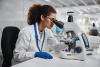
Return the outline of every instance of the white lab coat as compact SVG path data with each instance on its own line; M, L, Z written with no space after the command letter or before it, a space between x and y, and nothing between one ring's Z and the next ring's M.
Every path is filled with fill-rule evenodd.
M36 53L38 50L36 44L35 34L34 29L34 25L30 25L24 28L19 32L18 39L16 43L16 46L14 52L14 60L18 61L22 61L20 62L34 58L35 51ZM55 45L59 43L55 37L53 35L52 31L49 29L45 28L45 37L43 51L44 51L48 52L50 48L50 46L47 42L48 39L51 39L51 41L54 41L52 42L54 46ZM39 32L37 32L38 34L38 42L40 46L41 43L40 36ZM38 31L38 28L37 29Z

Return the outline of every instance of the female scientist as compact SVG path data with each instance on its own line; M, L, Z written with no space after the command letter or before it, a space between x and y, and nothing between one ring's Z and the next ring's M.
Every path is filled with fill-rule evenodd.
M31 59L36 57L46 59L52 59L53 57L49 52L48 44L47 41L49 38L53 39L52 42L53 40L56 45L58 43L57 39L53 36L53 34L50 29L52 28L53 24L53 20L57 19L56 18L56 11L52 6L48 5L35 5L37 4L34 5L29 8L28 17L28 22L29 26L26 27L21 30L19 34L17 42L16 41L16 46L14 52L14 59L17 61L23 61Z

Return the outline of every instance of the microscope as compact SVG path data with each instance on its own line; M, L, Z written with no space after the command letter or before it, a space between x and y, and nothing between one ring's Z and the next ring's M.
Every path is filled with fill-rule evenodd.
M59 54L57 55L61 58L66 59L74 59L81 60L85 60L86 55L85 52L85 48L82 37L81 38L81 33L79 29L79 28L76 23L72 22L74 21L73 17L74 19L73 14L75 12L67 12L68 16L68 22L63 24L64 23L59 22L58 25L59 26L62 28L63 27L64 28L64 32L63 39L60 39L60 43L61 41L60 46L64 46L62 47L64 48L60 47L62 49L59 49Z

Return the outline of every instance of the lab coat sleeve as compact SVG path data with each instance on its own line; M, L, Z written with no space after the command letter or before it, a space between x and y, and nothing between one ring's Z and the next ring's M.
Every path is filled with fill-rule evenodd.
M30 44L30 34L28 32L22 31L19 33L18 39L16 43L16 46L14 52L14 59L17 61L23 61L34 58L34 53L36 52L29 52L27 51Z
M48 30L48 42L52 44L49 44L53 46L60 44L59 43L58 39L54 36L53 32L49 29Z
M49 48L50 51L54 51L57 52L61 50L66 49L64 48L68 46L67 45L61 44L59 40L56 38L51 30L49 30L48 33L48 40L47 41Z

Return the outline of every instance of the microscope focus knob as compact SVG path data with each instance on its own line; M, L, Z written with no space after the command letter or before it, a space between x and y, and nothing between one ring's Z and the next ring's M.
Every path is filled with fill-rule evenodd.
M82 48L80 47L76 47L75 50L76 53L81 53L82 52Z

